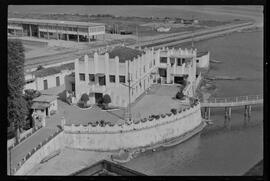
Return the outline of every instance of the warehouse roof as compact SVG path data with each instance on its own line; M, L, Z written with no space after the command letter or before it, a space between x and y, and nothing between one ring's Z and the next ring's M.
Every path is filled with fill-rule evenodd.
M34 72L32 73L36 76L34 77L43 77L51 75L57 74L61 72L61 70L74 70L74 63L67 63L69 64L64 64L60 66L45 68Z
M117 55L119 58L119 62L123 63L124 62L128 60L133 60L133 58L135 58L143 54L145 52L138 50L134 49L123 46L119 46L117 47L116 47L109 52L109 58L115 58Z
M95 26L101 26L105 24L101 23L96 23L82 22L70 21L56 20L40 19L34 19L18 18L9 18L8 21L19 22L23 23L38 24L56 24L61 25L78 26L85 26L83 27L88 26L86 27Z

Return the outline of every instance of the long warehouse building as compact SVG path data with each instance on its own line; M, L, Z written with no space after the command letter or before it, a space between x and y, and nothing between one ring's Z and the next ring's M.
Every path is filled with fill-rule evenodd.
M101 23L78 22L72 21L53 20L37 19L12 18L11 18L8 18L8 32L10 35L21 36L25 36L41 38L49 39L64 40L70 41L69 40L81 42L90 41L97 39L97 36L101 36L105 34L105 24Z

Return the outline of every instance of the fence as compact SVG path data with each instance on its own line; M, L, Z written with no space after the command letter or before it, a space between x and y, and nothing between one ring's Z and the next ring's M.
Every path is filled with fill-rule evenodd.
M7 143L8 148L11 149L13 148L23 141L27 138L29 137L41 128L43 127L42 126L38 127L34 132L32 127L31 129L30 129L20 134L20 138L18 143L16 143L16 138L9 139Z

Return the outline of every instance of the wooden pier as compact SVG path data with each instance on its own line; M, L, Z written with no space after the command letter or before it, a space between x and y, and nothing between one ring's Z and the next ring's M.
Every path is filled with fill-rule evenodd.
M231 97L229 98L219 98L209 99L203 102L201 102L201 108L203 108L202 112L202 116L205 120L206 119L210 120L210 114L211 108L225 108L224 116L225 120L224 121L224 125L229 125L230 127L230 123L232 116L232 107L239 107L244 106L244 119L245 123L250 120L251 116L251 106L254 105L263 104L263 96L261 95L252 95L250 96Z

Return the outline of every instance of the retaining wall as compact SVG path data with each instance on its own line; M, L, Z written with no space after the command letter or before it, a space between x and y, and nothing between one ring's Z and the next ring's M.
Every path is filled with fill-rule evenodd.
M35 166L40 163L43 158L47 156L51 153L57 150L61 149L65 146L64 143L64 132L60 130L60 132L56 133L50 137L45 140L44 142L39 144L38 147L34 148L27 156L22 159L22 161L18 163L18 168L12 171L16 173L13 175L24 175L26 174Z
M65 138L65 145L70 148L93 150L106 151L113 151L121 149L125 149L141 147L153 145L158 143L172 138L177 137L193 129L199 125L201 122L200 102L196 102L192 107L185 110L178 110L176 114L169 113L162 116L158 119L143 119L136 124L132 122L130 125L124 124L122 126L118 125L111 126L107 125L105 127L88 125L76 125L64 126Z

